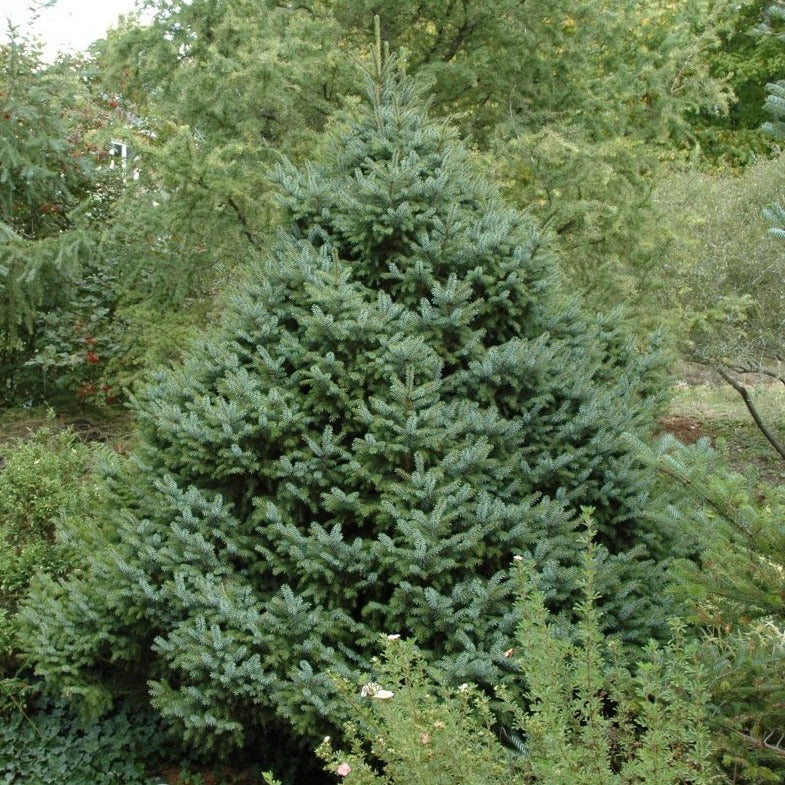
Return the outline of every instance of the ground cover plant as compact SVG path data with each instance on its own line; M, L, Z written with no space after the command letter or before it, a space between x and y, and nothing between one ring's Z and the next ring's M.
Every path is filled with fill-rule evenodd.
M291 742L303 745L339 723L341 707L327 672L353 676L365 669L378 633L394 629L416 637L425 656L453 682L503 682L512 669L505 655L516 628L511 554L528 553L542 571L549 604L564 625L571 625L580 549L574 534L581 505L595 508L605 631L631 647L667 633L668 598L660 591L666 563L681 546L647 524L649 476L618 438L624 429L649 434L659 413L661 385L657 356L639 353L615 320L588 316L558 288L553 262L528 217L503 206L445 123L429 120L415 86L392 66L377 67L365 103L340 122L325 161L300 169L280 167L284 231L246 296L237 299L210 340L195 345L182 367L163 373L136 399L139 447L107 477L117 511L83 573L61 582L42 581L24 611L27 649L38 673L71 693L97 702L119 690L149 690L152 705L187 739L214 750L249 744L269 754Z
M155 769L176 747L163 731L156 715L137 706L120 705L107 716L89 719L81 716L68 701L53 699L40 684L32 684L12 695L6 690L0 692L0 776L4 783L47 785L111 785L120 782L124 785L152 785L160 780L154 776Z

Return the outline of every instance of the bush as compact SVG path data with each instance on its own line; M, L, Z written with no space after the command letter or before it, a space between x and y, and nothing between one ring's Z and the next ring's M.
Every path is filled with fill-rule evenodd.
M97 494L95 480L90 473L94 456L90 448L77 442L73 433L45 425L27 439L14 441L2 446L2 467L0 471L0 677L15 659L15 618L17 605L26 592L33 576L41 571L57 577L64 575L74 563L75 556L71 546L58 535L58 522L67 517L77 518L88 514Z
M444 123L427 120L415 87L389 68L368 86L371 104L343 123L324 164L278 172L289 225L244 297L237 298L218 330L191 351L181 368L160 374L136 402L140 444L132 459L108 478L115 495L113 525L84 575L43 585L25 609L26 640L39 672L65 688L92 694L117 680L149 683L152 703L187 736L207 745L253 744L273 750L282 738L311 739L339 721L340 707L327 672L352 676L365 668L379 632L393 630L415 636L427 657L452 681L503 682L511 667L504 655L515 626L510 555L529 553L543 572L550 606L568 626L576 593L576 511L584 504L597 508L605 628L631 647L667 633L663 567L680 546L650 527L645 517L650 479L617 437L624 429L649 434L661 402L657 358L640 354L611 318L591 320L555 286L553 263L528 218L503 206Z
M663 218L680 237L662 279L671 281L662 307L671 308L676 301L682 313L681 327L682 347L687 355L702 361L757 365L760 360L780 355L785 322L781 281L785 275L785 261L780 243L769 234L762 207L782 199L781 159L759 161L739 174L703 174L692 171L675 174L664 180L654 196Z
M515 718L513 727L498 729L486 695L469 684L453 687L431 674L415 645L392 636L383 641L386 655L372 676L384 686L374 691L344 684L353 719L346 726L347 747L335 750L329 738L318 748L328 771L338 774L349 785L438 785L502 785L574 785L654 785L658 783L693 785L715 781L707 721L708 705L706 674L696 659L698 645L685 643L677 626L674 641L665 648L652 644L634 670L620 664L611 641L602 637L593 584L597 566L589 549L584 575L584 591L578 640L572 643L560 636L546 607L546 597L521 561L518 575L523 590L517 608L520 621L509 659L520 669L520 690L503 692L506 712ZM512 695L524 695L523 703Z

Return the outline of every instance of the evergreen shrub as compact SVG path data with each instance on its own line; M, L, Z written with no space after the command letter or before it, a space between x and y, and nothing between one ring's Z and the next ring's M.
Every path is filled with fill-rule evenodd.
M675 514L676 524L690 529L701 543L701 558L696 562L687 561L675 564L673 590L684 595L685 609L703 632L700 655L709 675L712 710L710 720L720 763L729 781L736 783L781 783L785 775L785 738L781 729L785 726L785 594L782 589L785 566L785 491L781 486L758 483L733 471L704 442L686 448L667 436L655 449L640 444L641 452L672 489L681 488L687 500ZM666 527L675 521L662 520Z
M37 575L59 577L78 567L81 556L66 532L76 533L86 528L99 496L93 467L95 449L79 443L72 432L45 425L26 437L0 444L0 656L0 781L10 784L101 785L120 782L129 785L141 785L150 781L144 772L163 744L159 719L149 710L121 706L100 721L85 720L66 701L49 697L21 662L17 636L17 607Z
M206 745L247 743L271 751L280 738L312 739L340 723L341 705L328 672L351 678L367 670L379 633L395 632L415 638L427 661L451 683L497 684L517 670L505 655L516 632L511 555L526 554L540 569L549 607L565 627L572 621L580 549L574 530L581 505L595 508L604 630L631 647L667 633L663 569L678 545L647 522L650 478L618 436L626 429L645 437L653 429L661 393L657 357L639 352L614 320L590 317L558 288L552 260L527 216L504 206L446 123L429 120L415 86L388 65L368 83L369 102L338 123L328 156L300 170L284 164L278 172L286 226L248 291L229 307L221 324L172 371L163 372L135 399L139 443L131 459L108 475L116 507L103 547L93 547L85 573L58 583L43 581L24 611L27 645L38 672L71 691L95 698L119 685L148 683L152 704L188 738Z

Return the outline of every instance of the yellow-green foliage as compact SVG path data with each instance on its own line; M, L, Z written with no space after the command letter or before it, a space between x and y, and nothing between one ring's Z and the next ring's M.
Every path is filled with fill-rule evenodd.
M76 441L73 433L44 426L26 439L19 439L0 446L2 461L0 471L0 674L12 658L14 646L14 613L34 574L41 571L56 575L62 574L71 566L74 557L68 545L57 534L58 522L67 516L79 516L89 509L96 495L95 485L89 473L91 458L91 449Z
M785 258L781 241L769 235L762 209L768 204L783 201L782 157L770 160L761 160L739 174L686 171L664 179L654 196L663 221L669 224L680 238L663 270L663 279L671 282L662 305L671 309L677 302L683 314L681 329L688 351L702 359L735 361L769 356L780 348L785 328L785 313L781 283L785 274Z

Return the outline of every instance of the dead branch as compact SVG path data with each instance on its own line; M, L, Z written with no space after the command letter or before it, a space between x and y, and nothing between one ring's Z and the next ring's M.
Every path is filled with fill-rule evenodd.
M779 381L785 386L785 377L774 371L768 368L760 366L730 365L726 363L726 366L733 371L740 374L757 374L764 375Z
M755 748L769 751L781 757L785 758L785 748L782 743L785 742L785 733L778 731L771 731L760 737L754 735L745 731L741 731L737 729L736 733L744 739L749 744ZM771 742L779 734L776 742Z

